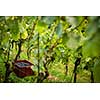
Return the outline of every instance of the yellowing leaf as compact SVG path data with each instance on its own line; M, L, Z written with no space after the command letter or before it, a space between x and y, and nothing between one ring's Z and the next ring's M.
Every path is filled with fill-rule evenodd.
M21 38L24 39L25 39L29 36L28 35L27 31L23 31L25 32L21 34Z

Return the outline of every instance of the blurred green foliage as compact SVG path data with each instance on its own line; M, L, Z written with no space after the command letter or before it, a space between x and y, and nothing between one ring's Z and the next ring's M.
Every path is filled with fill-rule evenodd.
M81 54L82 60L80 67L79 65L79 70L80 72L84 71L83 67L87 61L86 60L86 59L91 58L99 59L100 53L100 17L96 16L0 16L0 82L3 82L5 75L5 67L4 62L9 61L11 64L15 58L18 51L18 45L20 40L24 41L22 46L22 50L19 59L23 59L30 60L34 65L34 66L33 70L37 71L38 57L38 43L37 38L38 40L38 33L39 35L39 51L40 51L39 55L40 63L40 68L42 72L44 70L43 65L44 58L47 57L48 65L47 65L50 72L50 74L55 75L53 76L58 77L57 80L52 81L52 78L50 81L47 79L43 81L46 82L70 82L71 76L72 71L73 73L73 69L74 63L76 58ZM32 76L21 79L17 77L14 73L12 73L9 78L9 82L36 82L36 76ZM94 70L94 74L95 82L100 82L100 79L97 78L97 76L100 70L97 70L97 68L100 69L99 63L98 65L96 60ZM64 68L65 64L69 64L69 75L65 78L64 72ZM79 82L83 82L80 77ZM61 72L59 72L59 69L61 69ZM87 82L91 82L89 80L89 78ZM81 47L80 51L78 48L80 48Z

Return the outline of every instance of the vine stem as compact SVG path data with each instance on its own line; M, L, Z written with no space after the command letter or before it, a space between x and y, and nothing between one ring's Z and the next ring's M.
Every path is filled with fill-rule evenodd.
M40 52L39 49L39 32L38 35L38 40L37 38L38 42L38 67L37 65L38 69L38 73L37 82L39 82L39 78L40 68L40 63L39 52Z
M10 68L9 57L10 59L10 39L9 42L9 48L7 54L7 61L5 63L6 70L5 74L5 78L4 83L8 82L8 79L11 72L12 72Z
M40 61L39 56L39 32L38 34L38 76L39 74L40 69L39 66Z

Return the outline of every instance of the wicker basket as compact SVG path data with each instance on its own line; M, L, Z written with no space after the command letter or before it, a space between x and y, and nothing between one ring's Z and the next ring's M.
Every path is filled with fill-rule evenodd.
M18 60L14 62L14 72L18 77L22 78L28 76L34 75L34 71L32 70L33 64L30 62L26 60Z

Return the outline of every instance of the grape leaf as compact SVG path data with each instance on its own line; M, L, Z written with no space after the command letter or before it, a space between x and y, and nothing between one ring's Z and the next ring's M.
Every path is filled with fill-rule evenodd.
M58 34L58 37L61 37L63 28L61 23L60 22L57 26L56 31L57 36Z

